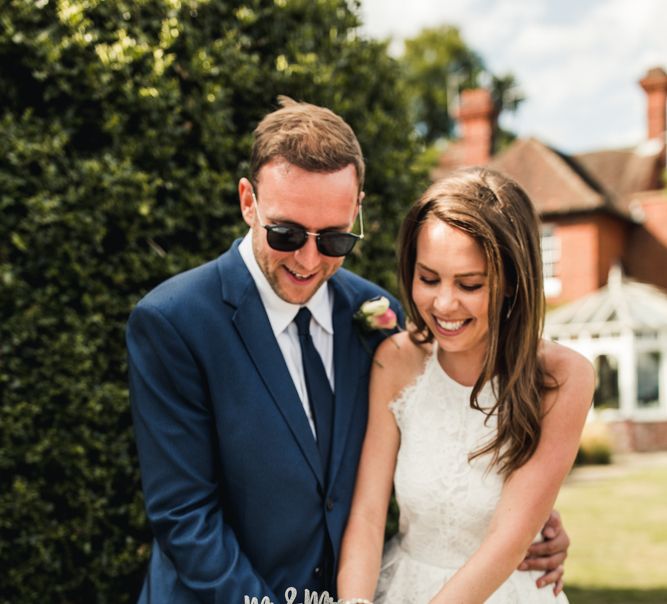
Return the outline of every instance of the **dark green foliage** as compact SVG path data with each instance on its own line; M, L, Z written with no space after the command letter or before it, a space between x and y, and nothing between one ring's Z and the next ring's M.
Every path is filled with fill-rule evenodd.
M129 413L123 331L128 314L141 295L166 277L215 257L244 231L236 195L237 180L245 174L253 127L282 94L328 106L343 115L357 131L368 160L366 212L370 236L347 265L394 289L394 247L398 220L423 183L422 176L412 170L415 147L396 70L383 45L356 38L357 5L340 0L209 1L183 0L3 0L0 4L0 456L0 603L134 602L148 554L149 533L145 524Z

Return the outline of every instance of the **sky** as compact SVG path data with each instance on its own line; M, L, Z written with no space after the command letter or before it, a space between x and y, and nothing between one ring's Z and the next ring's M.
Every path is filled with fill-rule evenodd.
M423 28L446 24L458 26L467 45L480 54L491 72L497 75L513 73L526 100L515 114L501 116L502 125L523 137L534 136L562 151L571 153L637 145L646 139L646 97L638 82L650 68L659 66L667 71L667 0L440 0L360 0L364 34L374 38L391 39L393 52L400 52L401 40L414 36Z

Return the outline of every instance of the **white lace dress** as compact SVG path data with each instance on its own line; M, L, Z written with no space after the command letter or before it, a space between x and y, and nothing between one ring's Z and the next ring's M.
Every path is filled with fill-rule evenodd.
M484 425L486 415L469 407L471 388L463 386L451 379L440 367L435 353L426 362L424 373L390 405L402 435L394 480L396 495L400 510L399 532L387 545L384 552L381 575L374 601L378 604L427 604L430 599L481 544L501 493L502 480L493 470L485 473L489 456L468 462L468 454L492 436L496 426L493 417ZM515 571L487 602L495 604L540 603L568 603L565 594L554 597L551 585L539 590L534 583L542 573L535 571ZM493 396L491 386L486 386L479 398L482 407L490 406Z

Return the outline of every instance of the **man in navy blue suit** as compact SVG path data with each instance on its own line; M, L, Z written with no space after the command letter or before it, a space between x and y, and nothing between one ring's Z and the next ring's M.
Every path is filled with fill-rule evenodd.
M380 330L363 332L353 318L364 302L384 295L401 318L399 303L383 289L341 268L345 256L363 236L362 210L364 171L363 155L353 131L342 119L327 109L283 99L281 109L267 115L256 129L249 178L241 178L238 188L242 215L251 230L218 259L167 280L147 295L131 314L127 332L131 400L147 515L155 537L147 575L139 601L143 604L198 603L243 604L245 595L279 604L290 587L292 602L303 602L306 590L333 593L340 543L347 518L367 416L367 384L373 351L386 334ZM559 584L568 540L556 517L549 528L554 536L527 565L548 570L545 581Z

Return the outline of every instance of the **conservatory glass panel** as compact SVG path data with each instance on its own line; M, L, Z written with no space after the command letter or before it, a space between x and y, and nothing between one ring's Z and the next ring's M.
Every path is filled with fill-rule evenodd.
M656 352L643 352L638 354L637 365L637 401L638 407L643 408L657 407L659 404L659 379L660 353Z
M596 373L596 387L594 395L594 407L597 409L619 409L620 403L618 377L618 361L616 357L609 355L599 355L594 361L594 366Z

